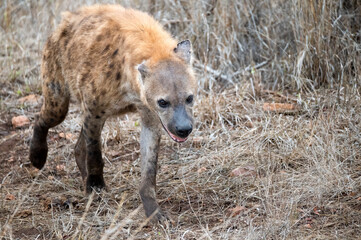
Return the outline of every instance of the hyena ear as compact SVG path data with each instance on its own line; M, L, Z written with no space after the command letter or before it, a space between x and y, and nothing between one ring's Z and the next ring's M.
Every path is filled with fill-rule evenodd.
M142 62L142 63L137 66L137 68L141 75L142 80L143 80L149 75L149 71L146 65L145 66L145 61Z
M185 40L178 43L176 48L174 48L174 52L182 59L187 63L189 64L191 61L191 48L192 48L190 40Z

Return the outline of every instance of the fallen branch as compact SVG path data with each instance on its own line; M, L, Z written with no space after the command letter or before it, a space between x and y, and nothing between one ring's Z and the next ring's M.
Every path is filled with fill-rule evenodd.
M226 81L233 82L232 78L233 78L238 75L243 75L250 71L258 69L263 67L267 65L271 60L267 60L265 61L253 66L251 65L250 65L243 69L236 72L229 76L229 75L222 74L222 71L213 69L209 66L205 65L202 65L199 61L195 61L194 65L199 68L202 69L202 68L207 72Z

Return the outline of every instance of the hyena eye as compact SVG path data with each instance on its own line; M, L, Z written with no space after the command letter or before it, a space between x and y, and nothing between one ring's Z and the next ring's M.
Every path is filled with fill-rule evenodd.
M159 99L161 100L158 100L158 105L162 108L167 108L170 104L171 103L163 99Z
M186 102L187 104L191 104L193 101L193 95L191 95L187 97Z

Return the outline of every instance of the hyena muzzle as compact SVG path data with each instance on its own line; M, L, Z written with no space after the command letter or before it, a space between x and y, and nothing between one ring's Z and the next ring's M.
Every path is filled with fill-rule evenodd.
M197 88L197 84L191 66L191 45L189 39L178 43L151 17L145 13L131 9L126 9L118 5L98 5L82 8L75 12L65 12L59 26L48 39L44 48L41 68L42 72L44 102L40 113L35 122L33 135L30 145L30 160L34 166L40 169L44 166L47 156L47 135L49 129L61 123L67 114L71 96L81 104L83 122L79 138L75 146L75 158L88 193L105 187L103 172L104 164L101 151L101 132L105 121L108 117L132 111L138 111L142 121L140 140L141 150L141 182L139 191L147 217L154 216L155 221L164 219L168 216L161 210L156 200L156 179L158 152L162 127L175 142L185 142L193 127L193 117L192 108Z

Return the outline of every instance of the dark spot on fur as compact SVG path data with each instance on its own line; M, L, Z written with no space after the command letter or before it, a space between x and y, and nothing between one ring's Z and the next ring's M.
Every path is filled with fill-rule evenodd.
M97 21L96 20L92 20L88 26L87 25L86 30L91 30L95 28L95 24L97 24Z
M113 52L112 57L115 57L117 54L118 53L118 49L117 49Z
M94 152L92 151L88 151L87 153L88 157L92 157Z
M105 111L101 111L101 114L105 114Z
M94 145L98 144L98 140L96 139L90 138L89 137L88 142L90 145Z
M85 129L88 129L88 125L85 121L84 124L83 124Z
M67 58L70 60L72 57L71 51L68 51L67 54Z
M110 70L111 69L115 66L114 65L112 62L109 66Z
M109 44L107 45L106 46L103 51L103 54L109 51L110 45Z
M100 119L101 117L98 115L96 115L96 119Z
M50 122L53 123L54 123L55 119L54 118L50 118Z
M95 106L97 105L97 101L95 99L93 102L94 107Z
M66 37L68 34L68 32L66 28L64 29L63 30L60 35L60 38Z
M102 35L98 35L96 38L97 41L101 41L103 37Z
M104 96L107 92L104 88L101 92L101 95Z
M83 64L85 64L85 66L90 67L92 66L91 62L87 61Z
M69 39L67 39L69 38L65 39L64 44L64 48L65 50L68 44L69 40Z
M109 70L106 74L106 78L109 78L110 77L112 72L110 71Z
M116 76L116 80L120 80L121 76L120 72L117 72Z
M81 79L81 82L85 82L86 81L88 77L88 73L87 73L83 75Z

